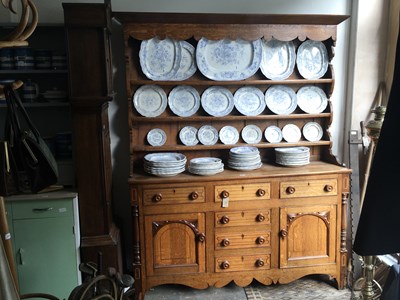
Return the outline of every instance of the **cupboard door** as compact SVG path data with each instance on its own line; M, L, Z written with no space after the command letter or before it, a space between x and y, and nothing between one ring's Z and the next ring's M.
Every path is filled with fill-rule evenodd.
M336 205L318 205L314 206L292 207L284 207L280 209L280 220L281 224L280 231L280 268L306 266L319 264L334 263L335 261L336 228L337 220Z
M146 256L146 269L148 275L152 275L205 272L205 213L188 213L186 214L175 214L167 215L145 216L145 222Z

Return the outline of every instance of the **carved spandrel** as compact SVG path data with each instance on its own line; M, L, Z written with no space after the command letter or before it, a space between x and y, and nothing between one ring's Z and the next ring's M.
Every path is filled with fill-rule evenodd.
M195 234L196 236L200 233L198 229L198 220L177 220L171 221L167 220L165 221L157 221L159 222L154 221L152 224L152 230L153 236L155 236L158 230L162 227L169 224L178 223L186 225L190 227Z

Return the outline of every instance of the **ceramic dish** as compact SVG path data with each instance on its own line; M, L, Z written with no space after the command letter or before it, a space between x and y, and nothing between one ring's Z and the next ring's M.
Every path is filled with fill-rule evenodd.
M262 42L263 50L262 61L260 67L261 72L269 79L274 80L283 80L288 78L293 72L296 62L296 58L295 47L292 41L281 41L273 38L268 41L262 39L263 43Z
M272 125L267 127L264 133L264 135L267 141L271 143L278 143L282 141L283 135L282 137L282 132L280 128L274 125Z
M307 40L300 45L297 51L297 56L296 60L297 68L299 72L302 77L309 80L318 79L324 76L328 68L328 55L326 47L323 43L319 41Z
M317 114L323 112L327 106L328 102L327 97L324 91L320 88L316 86L310 86L304 86L300 88L297 92L297 103L300 109L307 113L312 114Z
M287 115L292 113L296 109L297 105L297 97L295 92L289 87L282 85L276 85L276 86L269 87L265 93L265 99L267 107L274 113L280 115Z
M195 50L194 46L189 43L185 41L179 41L181 49L181 58L178 70L177 70L176 74L171 77L170 80L179 81L185 80L191 77L196 72L197 68L195 58Z
M246 143L251 144L256 144L260 142L262 138L262 134L261 130L258 126L254 125L247 125L242 129L241 134L242 138Z
M245 86L240 88L235 92L234 97L234 105L239 112L244 115L249 116L255 116L261 114L264 110L266 106L264 95L260 89L253 87L249 86Z
M226 88L218 86L213 86L208 88L202 93L201 98L201 104L203 108L208 114L216 117L220 117L228 115L232 110L234 106L234 102L232 93Z
M219 137L220 141L224 144L235 144L238 142L239 138L239 133L237 129L235 127L227 125L227 126L222 127L219 132Z
M197 137L197 129L194 127L190 126L186 126L182 128L179 133L179 137L182 143L183 144L187 146L192 146L197 145L199 141Z
M294 124L288 124L284 126L282 130L282 135L284 140L290 143L294 143L299 141L301 138L301 132L299 128Z
M156 167L157 166L174 166L179 167L183 164L186 163L186 156L180 153L170 152L164 152L160 153L150 153L144 156L144 162L148 164Z
M162 129L158 128L153 128L155 129L150 130L147 135L147 139L148 143L152 146L161 146L165 144L167 138L166 134Z
M168 96L168 104L172 112L177 115L183 117L188 117L196 113L200 106L200 96L197 90L190 86L185 86L181 85L176 87L172 89Z
M164 112L166 108L167 104L167 96L162 88L156 85L144 85L137 89L133 97L133 104L138 113L146 117L154 117L158 116Z
M218 132L213 126L207 125L203 125L205 126L200 127L197 134L198 140L204 145L215 145L218 140Z
M256 73L260 66L262 57L262 44L260 39L253 41L247 41L239 39L235 40L230 40L226 39L214 41L205 38L201 38L198 43L196 49L196 60L198 68L203 75L210 79L223 81L236 80L243 80L250 77Z
M154 38L142 41L139 52L140 64L143 72L149 79L156 80L170 80L178 71L180 67L182 49L181 45L178 41L168 38L161 40L157 38Z
M308 122L303 126L302 131L303 135L305 139L311 142L315 142L321 140L321 139L323 135L323 130L320 124L319 124L315 122Z

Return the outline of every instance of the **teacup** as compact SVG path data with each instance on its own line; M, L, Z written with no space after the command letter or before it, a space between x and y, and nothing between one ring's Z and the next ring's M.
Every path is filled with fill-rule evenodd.
M22 87L22 97L25 102L32 102L39 97L39 88L37 84L33 82L29 81L28 81L24 83Z

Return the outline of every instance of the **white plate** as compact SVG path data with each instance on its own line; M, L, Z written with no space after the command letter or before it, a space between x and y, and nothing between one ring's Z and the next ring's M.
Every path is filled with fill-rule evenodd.
M154 128L149 131L147 135L147 139L148 143L152 146L161 146L165 144L167 138L166 134L162 129L158 128Z
M309 141L312 142L320 141L323 135L323 130L320 124L315 122L309 122L304 125L302 130L304 138Z
M262 134L261 130L258 126L254 125L247 125L242 129L241 134L242 138L246 143L251 144L256 144L260 142L262 138Z
M156 80L170 80L178 71L180 67L182 47L178 41L168 38L161 40L157 38L153 38L151 39L142 41L139 52L140 64L143 72L149 79Z
M237 129L235 127L227 125L227 126L222 127L219 132L219 137L220 141L224 144L235 144L238 142L239 138L239 133Z
M226 39L215 41L204 38L201 38L196 47L196 59L198 68L203 75L210 79L223 81L236 80L243 80L250 77L256 73L260 66L262 57L262 44L260 39L253 41L247 41L239 39L235 40L230 40Z
M235 92L234 97L234 104L237 110L242 114L248 116L255 116L261 114L264 110L266 106L264 95L260 89L253 87L249 86L245 86L240 88Z
M241 147L237 147L231 148L229 154L230 156L243 157L249 156L250 157L257 157L259 154L259 149L253 146L239 146Z
M172 112L177 115L183 117L188 117L196 113L200 106L200 96L197 90L190 86L185 86L181 85L176 87L172 89L168 96L168 104Z
M319 41L307 40L300 45L297 51L297 59L296 57L297 68L301 76L305 78L310 80L314 79L318 79L324 76L328 68L329 59L326 47L323 43Z
M190 160L190 165L191 167L200 169L201 168L218 168L222 166L222 161L220 158L210 157L197 157L199 158L194 158Z
M207 125L203 125L205 126L200 127L197 134L199 141L204 145L215 145L218 140L218 132L213 126Z
M186 126L181 129L179 133L179 137L182 143L187 146L193 146L197 144L198 144L199 141L197 137L197 129L194 127L190 126Z
M135 108L140 115L147 117L154 117L158 116L164 112L167 105L167 96L162 88L156 85L144 85L137 89L133 96L133 103Z
M304 86L300 88L297 92L297 103L300 109L307 113L312 114L317 114L323 112L327 106L328 102L327 97L324 91L320 88L316 86L310 86Z
M201 104L203 108L208 114L216 117L220 117L228 115L232 110L234 106L234 102L232 93L226 88L218 86L213 86L208 88L202 93L201 98Z
M185 80L189 78L196 72L197 68L195 58L195 50L194 46L189 43L185 41L180 41L181 51L181 59L180 63L179 68L176 74L172 76L170 80L179 81Z
M299 128L296 125L292 124L288 124L283 127L282 132L283 139L290 143L298 142L301 138L301 132Z
M161 153L150 153L144 156L144 160L146 164L154 166L177 166L177 167L182 165L185 164L186 160L186 156L180 153L168 152L165 152Z
M297 98L296 94L292 88L282 85L277 85L275 86L270 86L265 93L265 99L267 107L274 113L280 115L287 115L292 113L296 109L297 105Z
M274 125L270 125L272 126L267 127L264 133L264 135L267 141L271 143L278 143L282 141L283 135L282 137L282 132L280 128Z
M261 71L268 79L275 80L283 80L288 78L293 72L295 66L296 60L295 46L292 41L282 41L272 38L271 40L267 41L263 39L263 50L262 61L260 67Z

